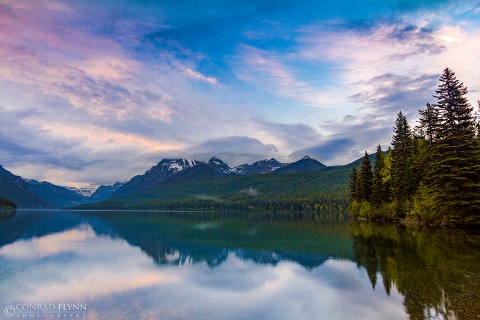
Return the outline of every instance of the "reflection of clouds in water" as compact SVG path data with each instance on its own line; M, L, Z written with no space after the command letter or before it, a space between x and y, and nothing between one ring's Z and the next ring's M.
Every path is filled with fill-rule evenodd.
M218 318L247 319L259 318L264 319L349 319L382 319L388 314L390 319L406 319L401 297L396 290L388 298L383 290L372 291L368 277L364 270L359 270L353 262L330 260L320 267L310 271L295 263L289 262L280 262L277 266L256 264L250 261L246 261L230 253L225 262L213 270L202 264L196 265L190 269L182 269L180 277L189 285L178 288L171 287L171 284L164 284L168 288L169 296L164 296L160 300L166 299L170 304L176 304L180 309L182 305L195 306L195 313L189 313L185 317L205 318L218 313ZM327 281L322 276L324 270L330 272L338 268L340 278L353 284L351 287L337 286L336 282ZM149 299L144 300L146 304L155 301L155 294L149 295ZM162 314L163 318L174 318L174 314Z
M14 266L22 265L20 269L13 270L8 281L23 290L13 291L0 284L0 295L7 296L12 300L31 303L77 301L91 300L99 297L146 287L165 282L178 282L179 278L173 273L166 273L156 267L149 257L142 254L139 248L130 246L127 241L96 236L93 230L89 227L80 226L80 228L58 233L47 235L43 237L17 241L0 249L0 258L9 258L15 260Z
M59 233L56 233L40 237L35 237L28 240L20 240L2 247L0 249L0 256L3 256L14 259L32 259L55 255L57 254L78 251L78 246L84 242L95 238L95 234L91 227L87 225L84 225L77 228Z
M131 246L125 240L96 235L89 227L83 227L30 240L21 240L0 249L0 260L5 260L9 278L0 278L0 295L9 299L4 302L57 303L76 301L89 304L89 315L90 319L103 318L137 319L141 318L168 319L176 318L251 319L353 319L379 319L388 314L391 319L406 318L403 308L401 295L394 289L388 298L382 288L372 290L368 276L363 269L358 269L353 262L329 259L321 266L310 271L295 262L280 261L277 265L259 264L242 258L234 252L229 252L224 261L214 268L203 262L181 267L173 265L159 267L137 247ZM173 250L167 257L175 261L181 253Z

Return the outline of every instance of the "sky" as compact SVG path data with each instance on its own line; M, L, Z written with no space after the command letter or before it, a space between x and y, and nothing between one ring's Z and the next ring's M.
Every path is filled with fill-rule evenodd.
M379 143L385 150L390 143L396 113L403 110L413 127L418 117L418 110L434 100L433 95L444 67L450 67L469 90L468 99L474 107L480 99L480 1L374 0L357 1L217 0L110 1L0 0L0 165L22 177L72 186L96 186L130 179L134 175L141 174L164 158L182 157L204 160L216 155L232 166L273 157L287 163L308 155L328 165L345 164L361 157L365 150L373 153Z

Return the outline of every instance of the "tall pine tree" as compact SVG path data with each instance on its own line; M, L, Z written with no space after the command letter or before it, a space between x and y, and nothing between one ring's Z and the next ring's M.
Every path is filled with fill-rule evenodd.
M419 112L420 115L419 124L416 129L418 135L423 138L427 141L429 145L432 145L436 138L438 126L439 119L438 118L438 111L434 106L427 102L425 109L420 109Z
M364 200L369 201L372 193L373 181L373 176L370 159L368 154L365 150L365 155L362 160L359 174L357 180L357 188L358 200Z
M384 156L380 145L378 145L376 154L375 161L373 176L373 181L372 194L370 199L372 206L378 208L385 200L386 196L385 191L385 187L383 181L382 171L384 167Z
M358 175L358 171L356 167L353 167L352 170L349 175L349 198L350 202L353 202L355 200L359 200L355 198L357 194L356 192L356 188Z
M414 154L413 135L405 115L400 111L397 116L392 143L392 160L391 173L392 179L391 188L393 199L398 201L401 209L397 213L397 218L404 218L405 214L405 210L403 207L411 198L416 190L417 184L413 169L413 160Z
M480 220L480 162L478 141L476 137L476 124L473 114L473 109L466 98L467 88L456 77L454 72L447 67L440 78L438 87L434 96L437 100L435 107L438 117L438 122L436 130L436 138L432 150L432 160L429 167L429 175L427 182L435 192L435 202L444 223L451 224L471 224Z

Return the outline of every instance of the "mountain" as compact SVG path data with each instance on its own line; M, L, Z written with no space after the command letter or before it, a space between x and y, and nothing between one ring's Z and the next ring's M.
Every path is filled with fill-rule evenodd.
M174 188L178 185L182 184L186 182L191 182L202 181L208 179L230 175L228 170L225 174L225 171L210 163L200 162L196 162L195 166L188 168L174 175L169 177L163 181L161 185L162 185Z
M220 169L225 167L219 161L197 162L195 166L191 166L172 175L153 186L121 197L115 198L99 203L82 205L77 208L85 209L153 209L176 210L259 210L268 212L285 210L290 211L314 211L331 212L342 211L347 207L348 189L348 178L352 167L360 163L361 158L346 165L328 167L309 157L304 157L298 161L283 167L269 174L226 174ZM231 169L241 173L238 168L245 170L250 165L244 165ZM276 165L276 160L266 160ZM259 166L265 168L268 166Z
M284 174L303 173L316 171L323 170L327 168L327 166L316 160L309 157L310 156L306 156L301 159L297 161L284 166L274 171L275 174Z
M206 163L200 163L195 166L170 177L154 187L117 198L112 198L104 202L79 206L78 209L151 209L174 210L258 210L270 212L275 211L321 211L336 212L347 207L348 189L348 176L350 169L343 166L327 171L319 171L295 174L223 175Z
M45 182L40 182L31 178L26 180L32 190L40 197L47 202L61 208L66 207L78 205L86 202L87 197L76 191L44 181Z
M52 208L55 206L53 204L49 203L36 194L29 184L19 176L13 175L12 173L0 166L0 197L4 197L9 199L17 204L18 208Z
M134 177L115 191L111 196L111 198L120 197L135 192L145 190L154 186L169 177L173 176L179 172L192 167L199 163L200 161L183 159L164 159L147 171L142 175L138 175Z
M247 164L243 164L232 169L231 170L233 173L241 175L267 174L285 166L287 164L279 163L276 159L272 158L273 159L267 160L267 159L255 162L251 165Z
M122 182L117 182L112 185L102 185L96 189L96 190L87 200L88 203L99 202L103 201L111 197L114 192L116 191L126 183Z
M224 162L218 158L216 157L212 157L207 163L209 166L219 173L223 175L227 175L232 174L232 169Z

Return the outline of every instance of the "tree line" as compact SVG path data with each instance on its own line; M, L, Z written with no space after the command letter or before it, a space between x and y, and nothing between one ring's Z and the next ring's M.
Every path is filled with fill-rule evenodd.
M0 219L2 218L9 217L15 214L16 208L17 210L17 205L13 202L5 198L0 196Z
M398 113L394 128L391 146L385 154L378 145L373 169L367 152L359 168L354 167L350 173L349 186L349 204L348 211L351 216L377 220L405 220L425 224L480 227L480 124L475 118L474 111L466 97L467 89L451 69L446 68L441 76L434 97L437 101L433 104L427 103L424 109L419 110L420 117L417 126L412 129L403 113Z

